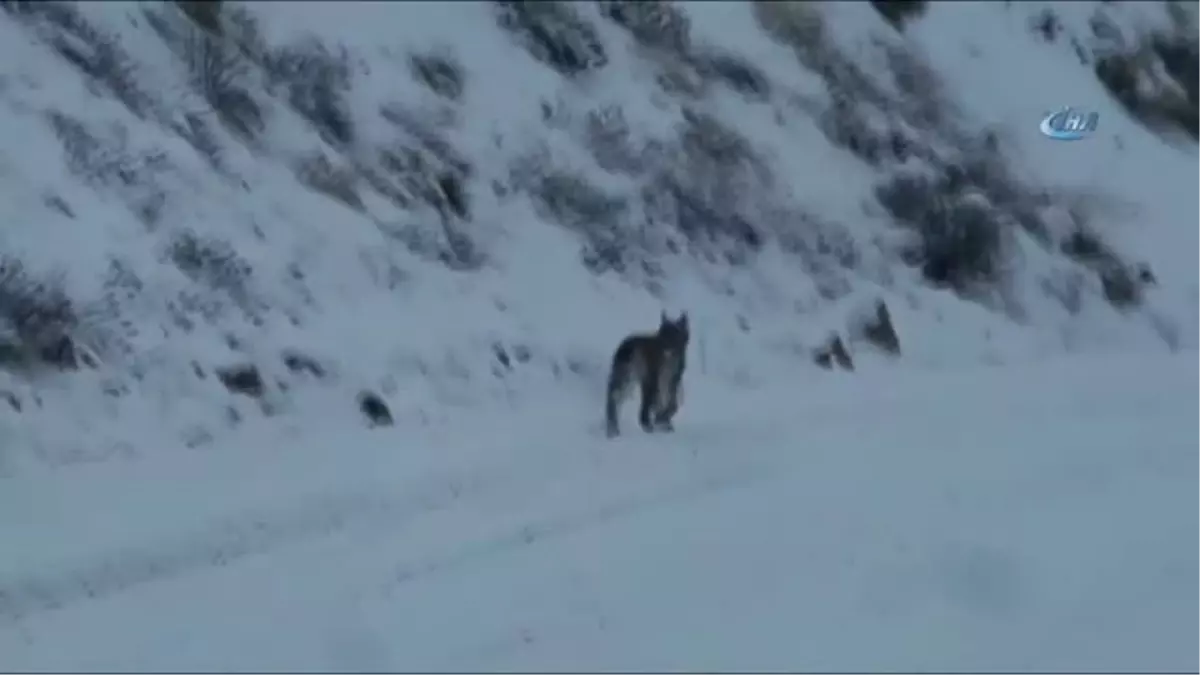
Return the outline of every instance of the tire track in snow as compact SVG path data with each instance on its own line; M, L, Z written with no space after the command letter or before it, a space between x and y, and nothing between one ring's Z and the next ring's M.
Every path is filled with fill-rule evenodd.
M732 469L723 474L678 482L670 487L615 500L600 507L533 521L508 530L502 534L466 545L451 553L400 566L385 591L394 592L398 587L420 578L456 571L482 562L491 557L536 544L561 538L649 511L756 484L775 476L764 467L746 467L739 470Z
M118 594L134 587L208 569L224 567L246 557L263 554L285 546L334 535L352 528L390 529L437 510L448 508L465 499L480 497L509 488L516 479L528 479L532 471L522 462L424 475L390 490L361 489L320 494L280 508L248 511L217 520L210 525L135 546L126 547L61 572L36 574L14 579L0 578L0 623ZM565 452L557 461L547 461L537 469L552 469L575 457Z
M224 519L208 527L152 544L153 548L127 548L65 572L0 582L0 621L19 619L26 616L120 593L136 586L182 575L203 569L219 567L293 543L334 534L351 526L393 524L409 517L447 505L454 500L450 494L438 495L429 490L403 498L374 494L338 494L315 497L289 509L244 514L240 517Z
M508 456L508 460L470 469L447 470L418 476L413 480L387 489L362 487L315 495L280 507L243 511L176 534L117 549L56 571L0 579L0 624L125 592L137 586L222 567L290 545L329 537L352 528L392 530L423 516L471 500L518 490L521 485L542 485L566 471L588 471L596 468L589 458L596 449L607 455L613 446L582 443L574 451L546 442L541 450ZM449 569L534 541L557 537L662 505L726 489L749 481L750 474L743 458L731 463L727 460L691 467L701 471L665 490L661 484L645 494L596 509L528 524L516 531L470 544L451 557L433 558L413 569L413 576ZM664 453L649 453L660 465L641 466L639 470L675 472L686 455L695 458L686 441ZM618 451L609 457L628 470L630 456Z

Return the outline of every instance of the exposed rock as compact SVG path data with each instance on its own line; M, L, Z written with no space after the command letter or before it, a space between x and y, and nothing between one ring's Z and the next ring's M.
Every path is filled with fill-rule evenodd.
M855 338L860 339L876 347L889 355L897 356L901 353L900 342L885 302L881 300L877 301L874 315L863 320L856 326L851 327L851 333Z
M315 359L299 352L289 350L284 352L282 358L285 366L290 371L297 374L306 373L318 379L324 378L327 374L327 370Z
M854 371L853 361L841 337L833 333L824 345L813 350L812 357L815 364L826 369L832 369L834 364L847 371Z
M254 398L260 398L265 392L265 385L258 368L252 365L239 365L216 369L216 373L221 382L231 393L240 394Z
M369 391L363 391L358 398L359 407L362 413L366 416L371 427L384 426L391 426L393 423L393 418L389 408L379 395Z

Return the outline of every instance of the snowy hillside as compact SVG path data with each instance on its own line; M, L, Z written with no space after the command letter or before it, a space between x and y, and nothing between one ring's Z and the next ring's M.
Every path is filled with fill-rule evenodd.
M893 27L867 4L373 4L348 11L342 5L49 3L8 2L0 23L7 67L2 79L5 296L11 373L0 386L22 411L5 417L5 428L52 461L218 438L235 422L280 413L356 416L354 395L371 389L406 423L432 420L449 408L513 399L542 386L556 386L590 406L615 341L629 331L650 328L662 307L690 310L703 373L745 385L789 367L813 371L810 353L836 331L870 362L854 318L886 302L904 361L917 365L1004 362L1093 347L1195 348L1197 317L1196 145L1185 133L1134 121L1094 73L1097 59L1134 50L1157 35L1194 36L1164 4L1056 6L1057 38L1046 38L1040 3L932 6ZM1043 114L1069 104L1100 113L1098 134L1085 142L1053 142L1037 132ZM232 395L211 375L216 369L257 369L256 400ZM1137 55L1148 92L1174 87L1155 51ZM101 368L66 374L44 373L46 362L101 361ZM167 426L149 440L146 418Z
M452 668L542 664L562 668L564 653L616 667L733 667L760 645L786 643L796 652L761 651L763 667L845 668L1018 667L1195 667L1195 354L1200 341L1196 3L653 2L151 3L0 0L0 535L0 611L0 668L193 667ZM738 573L778 581L794 569L804 582L747 589L744 598L837 605L747 615L808 628L803 641L773 633L714 640L706 608L679 633L720 653L637 642L644 618L621 623L622 641L579 643L577 652L512 651L518 627L463 629L476 656L448 659L457 644L409 634L402 646L362 635L416 627L387 617L397 601L430 612L473 611L423 586L417 599L358 598L396 562L390 543L333 572L361 543L342 521L410 543L405 565L444 567L505 546L525 526L561 531L728 482L778 471L780 480L744 490L751 504L684 509L686 525L649 519L635 528L689 531L709 519L737 531L740 508L803 511L779 522L811 528L875 489L886 497L850 505L848 528L820 532L809 551L801 533L739 532L769 560ZM598 441L604 381L614 346L628 333L653 329L662 310L691 316L692 338L677 438ZM995 575L1028 600L998 599L962 578L951 611L887 587L926 583L944 561L915 562L875 536L908 516L905 550L949 547L949 576ZM245 622L285 612L303 624L270 629L204 619L144 627L137 617L107 627L141 633L136 643L96 629L118 616L149 617L183 598L226 612L221 595L247 599ZM475 619L502 623L515 592L544 625L581 620L576 608L534 602L519 589L576 597L523 571L470 581L505 588ZM1039 123L1065 106L1099 115L1096 133L1071 143L1045 137ZM877 614L878 661L821 634ZM677 553L647 554L665 604L698 590L672 573ZM281 581L264 582L277 564L317 587L318 598L284 599ZM986 642L995 623L1020 626L1021 652ZM822 574L859 587L870 609L815 584ZM957 646L924 644L896 627L962 634ZM632 531L587 545L651 550ZM1149 622L1138 628L1097 608L1110 601ZM1077 534L1080 548L1032 526L1042 519ZM938 513L968 488L963 519ZM854 568L879 553L892 572ZM1071 623L1075 632L1054 648L1048 635ZM1083 575L1074 569L1092 554L1106 561ZM683 552L706 558L719 538ZM351 617L318 616L327 600ZM736 569L716 560L710 581ZM567 625L561 640L593 639ZM333 644L303 637L330 628Z

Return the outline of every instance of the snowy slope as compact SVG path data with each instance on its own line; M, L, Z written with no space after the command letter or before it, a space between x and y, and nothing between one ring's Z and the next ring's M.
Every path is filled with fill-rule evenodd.
M586 2L570 7L603 48L605 65L567 77L533 56L520 34L501 29L492 4L376 3L347 12L335 3L226 5L221 49L197 50L205 35L172 5L18 3L0 18L6 68L2 92L3 251L37 282L58 278L82 317L70 336L104 363L97 372L1 377L0 389L22 405L0 430L37 446L37 461L66 462L224 436L231 418L350 409L359 389L374 389L405 419L433 420L449 405L491 405L556 385L592 401L614 340L653 321L662 307L690 310L706 375L742 384L772 377L783 367L812 371L807 352L879 299L888 303L907 364L939 367L1037 358L1087 348L1194 349L1197 342L1195 144L1153 134L1122 111L1064 38L1044 43L1028 26L1040 3L935 5L898 33L865 4L776 4L824 27L816 54L762 28L798 22L729 2L678 6L691 31L686 53L654 48ZM984 171L993 193L1020 177L1029 203L999 204L996 277L970 295L932 286L911 261L912 233L878 204L876 189L899 177L955 168ZM1158 281L1133 307L1111 305L1094 263L1061 254L1078 222L1128 265L1149 265ZM1167 17L1159 5L1068 3L1055 11L1091 50L1089 16L1109 15L1131 43ZM1101 113L1100 132L1086 143L1054 143L1036 132L1042 113L1067 104ZM266 402L246 402L199 372L250 363L264 374ZM299 380L279 364L284 349L301 350L332 375L320 384ZM453 69L459 86L435 92L412 72L414 53ZM845 144L870 145L879 133L907 139L908 156L866 161ZM500 351L530 355L511 371L496 364ZM852 86L812 70L837 62ZM1008 221L1033 218L1040 241ZM902 76L932 72L907 95ZM836 98L846 95L859 107L839 117ZM440 181L453 178L462 194L452 201ZM234 62L223 71L202 58Z
M404 671L521 670L1188 671L1197 668L1196 357L1076 358L1045 366L845 379L819 393L778 386L748 393L699 386L675 437L579 440L586 416L570 406L546 402L544 424L528 424L529 416L491 417L452 433L405 431L387 435L322 430L277 446L267 439L178 462L147 461L134 473L98 466L4 490L0 502L7 552L0 574L0 668L7 670L263 670Z
M1154 3L935 3L896 30L867 3L540 3L532 15L512 3L223 3L215 23L174 3L0 3L0 669L767 669L832 670L1195 669L1198 280L1197 142L1178 126L1148 124L1105 89L1095 65L1114 54L1137 64L1139 101L1185 99L1148 43L1165 34L1195 39L1195 7ZM607 361L624 334L652 328L661 310L688 310L694 328L677 435L601 441L598 426ZM1050 141L1036 131L1044 113L1069 105L1100 113L1098 133L1074 144ZM901 353L887 356L861 337L860 322L880 301L890 310ZM855 372L825 372L812 355L834 333L848 342ZM355 399L369 391L386 403L395 425L367 429ZM229 367L258 372L259 384L223 385ZM1053 10L1057 39L1035 28Z

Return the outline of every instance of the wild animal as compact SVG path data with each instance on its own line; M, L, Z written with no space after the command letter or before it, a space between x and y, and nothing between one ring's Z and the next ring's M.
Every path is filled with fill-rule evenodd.
M627 336L618 346L613 355L606 393L606 429L609 439L620 434L619 421L620 406L636 386L640 389L641 399L638 418L640 426L648 433L659 431L674 431L673 419L680 406L680 389L686 365L686 354L690 333L687 313L683 312L678 319L672 320L663 312L657 332L652 334L640 333Z

